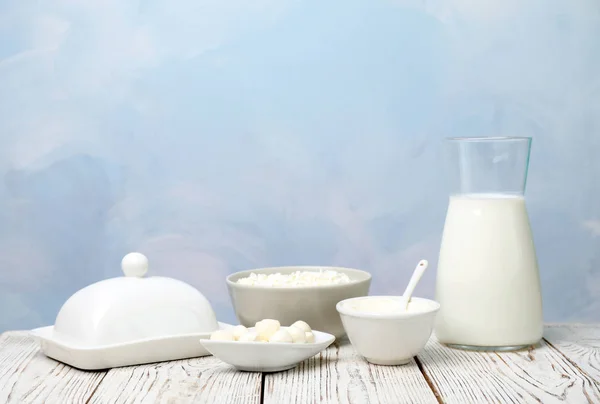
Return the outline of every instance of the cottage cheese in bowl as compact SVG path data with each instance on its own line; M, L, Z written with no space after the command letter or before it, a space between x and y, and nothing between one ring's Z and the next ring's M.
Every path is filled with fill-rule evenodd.
M309 324L313 328L333 335L340 339L345 333L335 306L340 300L367 295L372 277L368 272L352 268L321 266L289 266L281 267L261 268L238 272L228 276L226 282L233 307L240 324L250 328L263 319L271 319L279 321L282 327L288 326L301 319Z
M347 274L338 272L334 270L320 270L318 271L296 271L289 274L276 273L268 274L258 274L253 272L247 277L241 278L237 280L238 284L257 286L278 287L288 287L323 286L340 285L350 283L351 279Z

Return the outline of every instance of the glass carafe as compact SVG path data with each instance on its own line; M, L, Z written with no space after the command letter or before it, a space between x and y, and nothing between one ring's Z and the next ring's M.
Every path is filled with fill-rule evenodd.
M524 197L532 138L506 137L482 137L478 138L452 138L446 140L451 161L450 172L453 176L452 186L441 245L436 286L436 298L442 306L436 318L435 333L440 342L456 348L485 350L516 350L536 343L542 338L543 324L541 289L536 254Z

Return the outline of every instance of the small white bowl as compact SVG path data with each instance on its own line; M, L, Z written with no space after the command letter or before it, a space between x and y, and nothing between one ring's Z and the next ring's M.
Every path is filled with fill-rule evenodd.
M263 342L224 341L214 340L201 340L200 342L207 351L224 362L234 366L237 370L256 372L277 372L293 368L303 361L319 353L333 343L335 339L333 335L313 330L315 338L315 343L285 343ZM255 330L253 326L250 330Z
M439 303L432 300L412 297L408 311L397 310L383 313L359 310L358 304L366 300L383 299L389 299L399 304L402 298L398 296L365 296L341 301L335 307L340 314L343 325L350 341L358 353L371 363L379 365L399 365L406 364L423 349L431 335L433 328L435 316L440 307Z

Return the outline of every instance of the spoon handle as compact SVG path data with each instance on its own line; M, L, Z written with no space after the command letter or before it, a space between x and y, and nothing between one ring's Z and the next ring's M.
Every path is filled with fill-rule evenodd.
M413 293L415 288L420 280L424 272L428 266L428 260L421 260L417 265L407 286L403 294L403 307L406 309Z

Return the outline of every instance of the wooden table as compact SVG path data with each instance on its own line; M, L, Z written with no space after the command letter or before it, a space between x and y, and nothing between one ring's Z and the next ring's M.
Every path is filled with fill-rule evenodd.
M432 338L423 352L407 366L372 366L357 355L349 343L342 341L290 371L270 374L238 372L213 357L207 357L93 372L78 370L45 357L39 350L37 342L25 332L6 332L0 338L0 402L23 403L247 403L435 403L439 402L458 403L498 402L521 403L600 403L600 325L552 325L546 327L544 340L537 347L515 353L486 353L466 352L445 348Z

